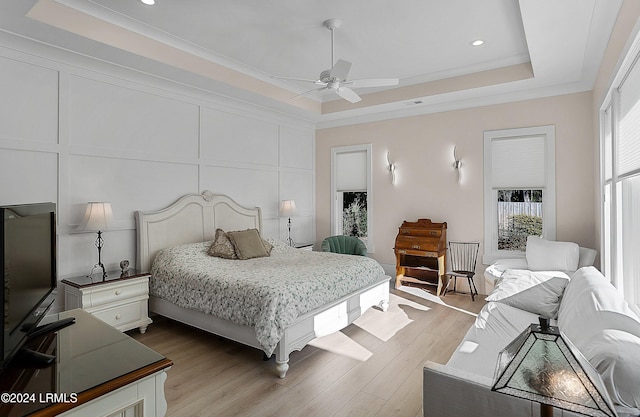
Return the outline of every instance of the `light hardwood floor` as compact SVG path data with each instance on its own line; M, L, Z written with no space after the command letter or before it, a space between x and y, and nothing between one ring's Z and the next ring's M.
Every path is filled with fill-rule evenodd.
M137 340L173 360L174 366L169 370L165 388L168 405L168 416L197 416L288 417L401 416L422 417L422 365L428 360L445 363L475 319L475 315L484 305L484 297L479 295L473 303L469 295L452 294L430 301L402 291L392 290L390 308L386 313L372 308L354 323L338 333L320 338L290 357L290 369L285 379L279 379L275 374L275 360L263 362L261 352L158 316L145 334L129 333Z

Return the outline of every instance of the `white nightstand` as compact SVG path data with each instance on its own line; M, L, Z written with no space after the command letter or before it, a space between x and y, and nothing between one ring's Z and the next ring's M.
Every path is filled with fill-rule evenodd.
M152 321L148 315L149 273L138 273L131 271L125 275L119 272L109 273L107 278L103 281L102 274L95 274L91 276L82 276L61 280L65 287L65 310L81 308L121 331L131 330L137 327L141 333L145 333L147 327Z

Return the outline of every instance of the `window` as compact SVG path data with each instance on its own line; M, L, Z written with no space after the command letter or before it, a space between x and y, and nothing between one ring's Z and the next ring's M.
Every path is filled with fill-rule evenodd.
M354 146L335 147L331 149L332 167L332 186L331 229L333 235L347 235L359 237L366 245L369 253L373 252L372 214L371 169L371 145L352 145Z
M551 240L555 240L555 130L553 126L538 127L484 132L484 174L485 252L483 263L488 264L500 258L523 257L526 245L526 240L529 235L542 236Z
M498 222L498 251L524 251L526 248L526 241L528 236L543 236L542 226L543 222L542 201L542 189L500 189L497 196Z
M640 251L640 65L637 61L640 56L640 40L637 38L621 66L601 109L600 119L602 211L601 232L601 270L620 291L628 302L636 305L640 304L640 259L637 255Z

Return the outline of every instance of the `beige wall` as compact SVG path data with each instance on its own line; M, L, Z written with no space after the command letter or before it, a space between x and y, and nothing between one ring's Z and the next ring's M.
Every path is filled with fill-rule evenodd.
M449 240L483 241L483 131L546 125L556 125L557 239L577 242L582 246L595 247L596 241L593 180L596 170L593 142L592 95L588 92L549 98L511 103L320 130L316 131L316 234L319 240L330 234L330 149L335 146L371 143L373 150L373 196L375 253L373 257L382 264L393 265L395 260L392 248L398 228L403 221L426 217L438 222L447 221ZM454 144L462 161L462 183L458 185L452 164ZM396 166L397 184L392 186L385 162L387 150ZM483 280L478 278L477 282L482 293Z

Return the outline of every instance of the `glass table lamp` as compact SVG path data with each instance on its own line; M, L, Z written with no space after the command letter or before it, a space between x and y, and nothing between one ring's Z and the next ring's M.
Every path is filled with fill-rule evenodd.
M570 341L555 327L549 326L549 320L541 318L539 325L533 324L516 338L499 354L493 391L541 403L541 417L553 416L553 407L559 408L594 417L617 416L613 405L598 373Z

